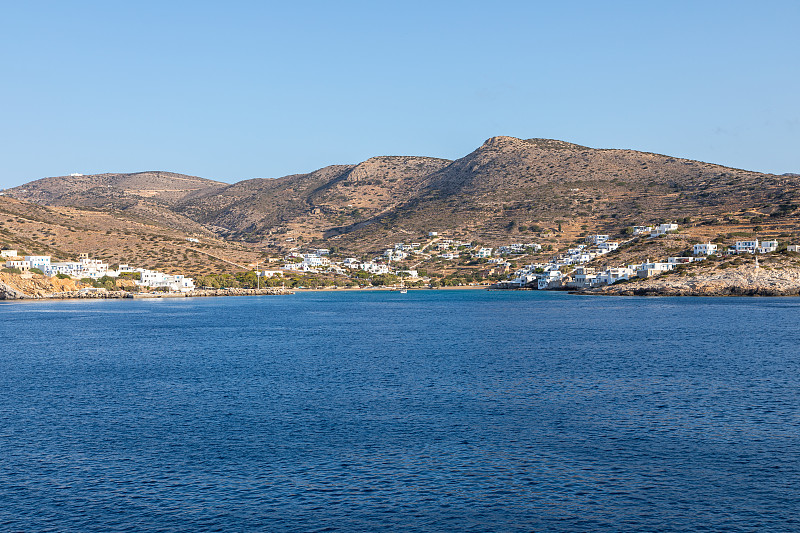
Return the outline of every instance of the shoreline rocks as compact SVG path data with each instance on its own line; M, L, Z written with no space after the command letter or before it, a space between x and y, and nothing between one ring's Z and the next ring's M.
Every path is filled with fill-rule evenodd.
M58 293L28 295L0 281L0 300L56 300L79 299L113 299L166 298L211 297L236 296L273 295L289 295L295 292L281 288L243 289L234 288L224 289L204 289L183 293L133 293L125 291L107 291L103 290L91 291L82 290L57 292Z
M793 266L775 268L765 267L756 268L750 264L722 270L706 270L685 275L670 274L646 279L619 283L599 288L574 291L573 294L588 295L635 296L800 296L800 268Z

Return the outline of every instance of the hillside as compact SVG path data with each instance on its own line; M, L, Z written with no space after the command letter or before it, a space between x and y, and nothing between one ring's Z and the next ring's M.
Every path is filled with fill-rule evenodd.
M123 205L135 199L147 198L166 203L174 203L201 192L216 190L227 184L207 179L168 172L149 171L134 173L111 173L91 175L75 175L45 178L30 182L6 192L17 198L41 204L69 206L97 207L101 205L106 206L117 202Z
M298 241L331 246L354 253L374 252L396 241L421 239L430 230L488 244L533 240L561 245L589 232L617 234L627 227L678 219L706 229L708 234L753 228L791 234L797 231L797 218L800 205L800 178L795 175L771 175L634 150L597 149L555 140L493 137L468 155L454 161L427 157L381 156L353 165L333 165L313 172L274 179L250 179L232 185L166 172L47 178L7 191L8 195L37 204L91 210L128 223L137 222L177 234L194 234L245 247L254 252L283 251Z
M223 241L204 229L202 233L189 233L129 211L112 209L96 209L40 205L0 195L0 247L7 247L28 255L50 255L56 260L76 260L79 253L86 252L111 264L128 263L136 266L176 273L200 274L238 271L260 258L260 254L237 243ZM188 235L198 239L199 243L187 242Z

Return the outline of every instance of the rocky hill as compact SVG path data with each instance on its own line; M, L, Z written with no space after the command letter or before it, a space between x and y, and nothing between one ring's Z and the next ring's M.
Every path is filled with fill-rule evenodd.
M89 207L107 206L116 203L123 205L135 199L148 198L170 204L202 192L217 190L228 185L213 180L169 172L148 171L135 173L113 173L90 175L78 174L40 179L9 190L8 194L20 199L42 204Z
M722 262L710 261L692 264L667 274L651 278L618 283L610 286L584 291L584 294L630 296L634 295L645 296L800 296L800 258L795 254L790 254L795 257L784 257L773 255L761 258L758 266L753 257L744 258L740 257Z
M454 161L427 157L395 156L374 157L358 164L329 166L311 173L272 179L252 179L230 185L194 177L164 172L47 178L6 191L15 198L50 206L74 206L186 233L196 233L230 242L243 242L255 251L299 241L326 244L356 253L376 250L398 240L414 240L432 230L487 243L540 240L571 242L586 232L616 233L631 225L682 219L717 229L732 224L779 224L782 232L795 232L800 203L800 177L764 174L663 155L626 150L590 148L556 140L493 137L468 155Z

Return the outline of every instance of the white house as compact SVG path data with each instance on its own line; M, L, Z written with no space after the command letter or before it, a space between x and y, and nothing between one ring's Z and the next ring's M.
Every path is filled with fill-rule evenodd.
M596 245L608 241L609 237L609 235L590 235L586 237L585 238L585 242L594 244Z
M430 231L429 233L428 231L428 236L431 237L436 237L438 236L438 232L434 231Z
M51 262L43 272L46 275L52 277L58 274L66 275L72 277L81 277L80 274L82 270L82 262Z
M607 241L598 244L597 246L599 253L608 253L615 250L619 248L619 242L614 242Z
M614 267L606 270L596 276L596 284L609 284L609 285L621 280L625 280L629 279L635 275L635 271L629 267Z
M563 276L562 272L556 269L554 269L537 275L537 288L541 290L560 287Z
M775 252L778 247L779 242L774 240L772 241L762 241L758 249L758 253L768 253Z
M301 264L304 264L312 268L317 268L331 265L330 264L330 260L326 257L322 257L316 254L302 254L303 260Z
M384 254L388 261L399 261L406 258L409 255L405 251L399 250L387 249Z
M18 269L22 271L26 271L30 269L30 264L28 261L21 259L8 259L5 263L5 268L11 268Z
M472 253L472 255L477 258L487 258L491 257L492 253L492 248L482 247L478 250Z
M452 260L456 259L460 257L460 253L451 252L447 252L445 253L440 255L441 258L447 260Z
M661 224L653 229L650 233L651 238L660 236L665 234L670 231L678 231L678 225L673 223L668 223L666 224Z
M636 275L641 278L645 278L662 274L665 272L673 270L675 267L674 263L655 262L651 263L645 263L639 266L636 271Z
M43 271L50 265L51 260L51 256L25 256L24 259L29 262L31 268L37 268Z
M171 275L156 271L145 269L137 269L136 271L141 273L141 279L135 282L139 287L162 288L166 288L171 292L188 292L194 290L195 286L192 278L189 278L182 275Z
M650 233L654 230L652 226L633 226L633 235L640 235Z
M787 251L792 252L800 252L800 245L788 245L787 250Z
M582 266L581 267L577 267L573 276L573 283L578 287L588 287L596 284L597 275L594 268Z
M13 258L18 257L17 250L0 250L0 258Z
M359 259L350 257L351 258L347 258L342 262L342 266L352 269L360 269L361 262Z
M756 238L756 240L746 241L737 241L734 246L734 252L738 254L743 253L755 253L759 246L759 242Z
M371 262L365 262L360 264L360 268L370 273L378 275L383 274L389 274L389 268L386 264Z
M92 259L84 258L80 261L81 265L81 269L80 273L81 277L88 277L93 279L97 279L107 275L109 265L98 259Z
M709 242L710 243L695 244L693 247L693 255L712 255L717 253L718 247L717 245Z

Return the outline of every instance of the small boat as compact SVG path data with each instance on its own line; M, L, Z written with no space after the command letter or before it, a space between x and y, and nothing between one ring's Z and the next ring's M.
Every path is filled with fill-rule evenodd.
M401 289L399 292L402 294L405 294L409 291L406 289Z

